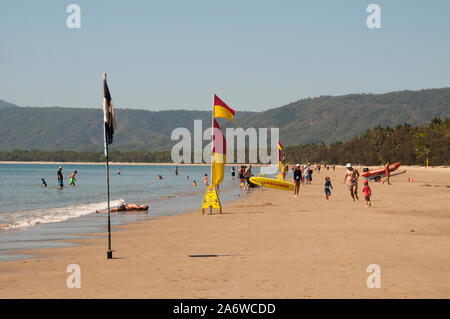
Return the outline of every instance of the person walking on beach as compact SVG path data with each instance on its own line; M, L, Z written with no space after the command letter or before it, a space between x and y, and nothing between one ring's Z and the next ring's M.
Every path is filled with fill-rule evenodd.
M391 185L389 178L390 178L389 165L390 167L390 161L387 161L386 166L385 164L385 169L386 179L383 180L382 184L383 184L387 181L389 186L390 185Z
M300 164L297 164L293 173L294 183L294 197L298 197L300 185L302 178L302 173L300 168Z
M208 176L209 175L205 174L204 181L205 188L207 188L209 185Z
M251 169L252 167L252 165L248 165L250 166L245 170L244 175L245 181L245 185L244 190L248 190L250 183L250 179L252 175Z
M41 186L43 187L47 187L47 184L45 180L43 179L45 178L41 178Z
M285 179L287 172L287 166L283 166L285 167L282 167L282 173L283 181Z
M63 177L62 173L62 169L61 165L58 169L57 174L57 178L59 186L59 187L62 191L64 185L63 184Z
M356 199L354 198L359 199L357 194L358 186L358 178L360 175L358 171L354 168L353 168L351 163L347 163L346 167L347 167L346 175L345 176L344 181L349 189L351 197L352 197L353 201Z
M235 178L235 168L233 165L231 168L231 176L234 181Z
M77 173L76 169L70 176L70 177L69 183L72 187L75 186L75 180L76 182L75 176Z
M327 201L329 198L330 195L331 197L331 193L330 186L332 190L333 188L333 187L331 183L330 177L326 177L325 180L325 189L324 189Z
M306 184L310 184L310 180L309 180L311 169L309 165L308 164L305 168L305 182Z
M371 189L369 185L368 184L368 180L364 180L364 186L362 190L363 193L365 197L366 205L367 209L369 207L371 207Z

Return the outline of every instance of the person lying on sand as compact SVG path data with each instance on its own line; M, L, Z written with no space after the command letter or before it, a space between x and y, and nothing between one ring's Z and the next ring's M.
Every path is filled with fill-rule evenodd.
M143 210L147 211L149 208L149 206L148 205L128 204L122 204L122 205L110 209L110 212L132 211L139 211ZM96 210L96 213L106 213L109 211L105 210Z

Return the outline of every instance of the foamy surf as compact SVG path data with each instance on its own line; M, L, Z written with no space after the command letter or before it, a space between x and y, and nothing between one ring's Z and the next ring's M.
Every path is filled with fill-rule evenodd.
M0 230L18 229L49 223L63 222L69 219L78 218L82 216L94 213L97 210L103 210L107 209L107 202L84 204L63 207L55 208L40 209L31 211L22 211L6 214L0 214ZM110 201L110 206L113 207L118 206L124 203L124 199L119 199Z

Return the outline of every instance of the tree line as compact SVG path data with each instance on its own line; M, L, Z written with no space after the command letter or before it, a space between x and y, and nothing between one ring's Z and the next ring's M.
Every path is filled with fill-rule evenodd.
M285 156L288 163L303 163L344 164L348 162L370 165L382 165L388 161L392 163L398 161L405 165L424 165L428 157L429 165L450 165L450 118L443 119L436 117L426 126L412 126L408 124L398 125L394 127L386 126L378 126L347 142L337 142L329 144L313 144L289 146L284 149ZM0 152L0 161L43 161L66 162L105 162L104 152L88 152L66 151L14 150ZM111 162L153 163L172 162L170 151L153 152L149 151L111 151L109 155ZM248 160L248 149L246 157Z
M426 127L414 127L408 124L398 125L394 127L384 126L378 126L347 142L338 142L327 145L323 144L315 144L292 146L287 147L285 151L287 161L293 163L304 163L309 162L329 164L344 164L348 162L370 165L384 165L388 160L392 163L399 162L405 165L425 165L427 157L430 165L450 165L450 118L443 119L436 117Z

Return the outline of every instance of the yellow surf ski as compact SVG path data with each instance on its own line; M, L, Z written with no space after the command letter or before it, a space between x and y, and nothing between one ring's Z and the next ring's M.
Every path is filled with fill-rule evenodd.
M294 184L292 183L281 180L272 179L263 177L250 177L250 182L260 186L277 189L281 190L292 191L294 188Z

